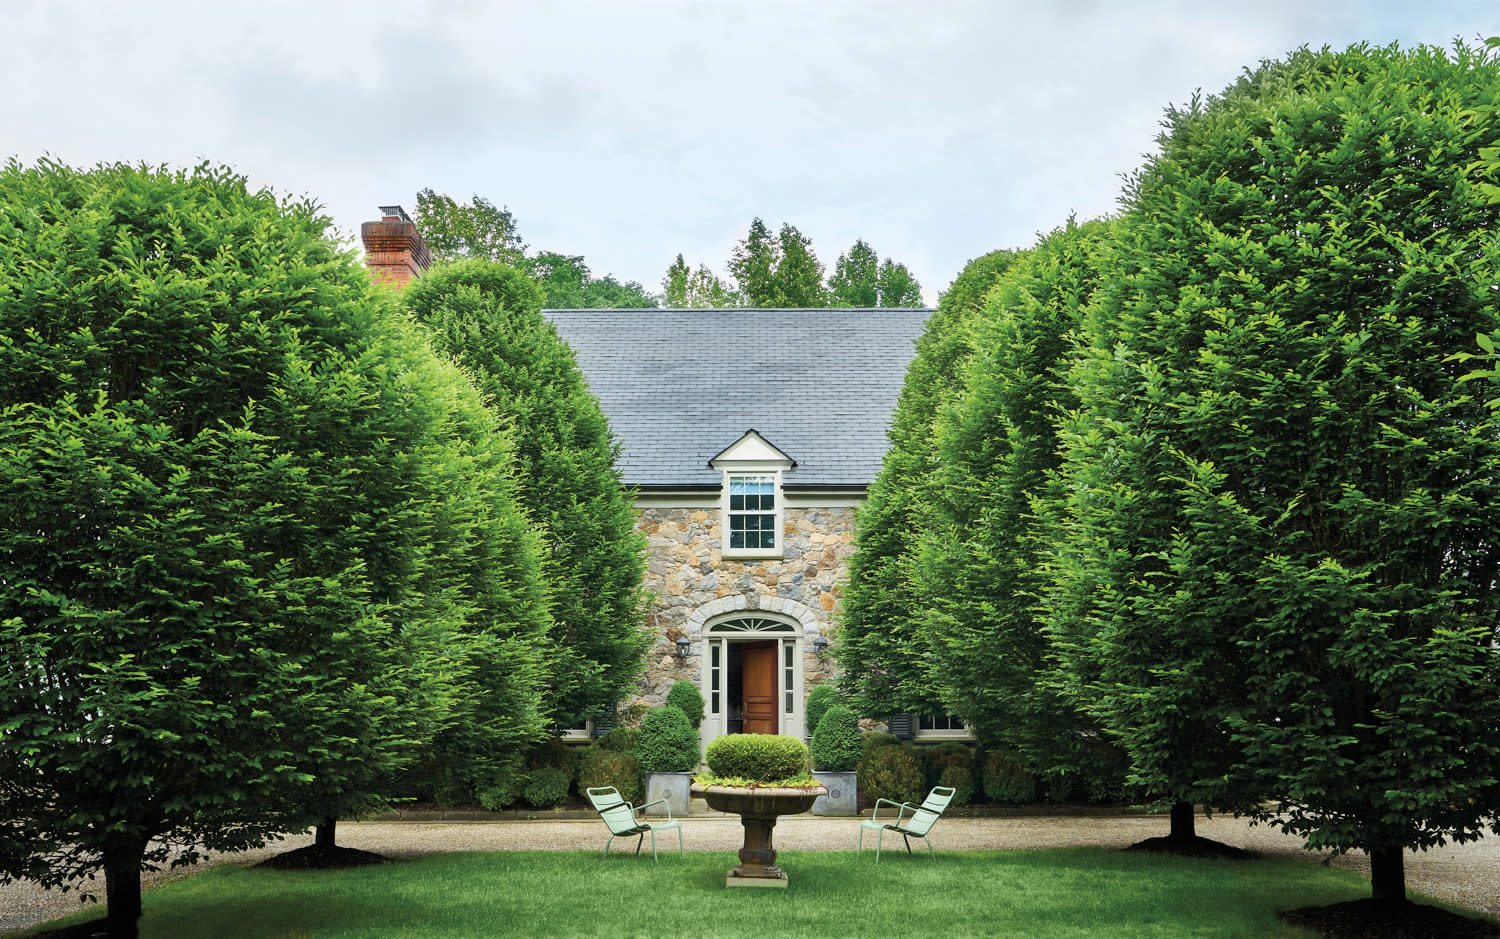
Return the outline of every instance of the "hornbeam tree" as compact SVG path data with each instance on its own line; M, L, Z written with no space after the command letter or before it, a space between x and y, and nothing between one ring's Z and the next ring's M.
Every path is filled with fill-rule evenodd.
M546 541L544 564L554 622L549 663L552 718L564 726L577 726L621 701L641 672L650 638L643 628L644 538L634 528L634 512L615 462L620 450L597 400L591 394L567 344L541 314L541 290L521 272L479 259L437 266L405 289L405 300L416 319L431 331L434 345L465 367L514 434L518 466L518 496Z
M862 714L884 717L898 712L945 713L945 706L925 671L926 650L916 632L921 610L913 592L910 568L917 551L916 533L924 522L925 490L934 467L933 421L938 408L957 395L961 366L971 353L969 321L983 305L986 292L1017 255L1001 249L969 262L942 298L917 343L916 356L909 367L888 434L890 447L859 515L855 553L850 559L850 580L844 594L835 654L841 666L840 687Z
M1111 227L1105 222L1069 223L1020 256L996 281L972 327L975 351L965 364L960 395L936 416L930 510L922 525L912 572L922 647L927 650L928 678L948 709L988 745L1020 750L1039 773L1064 790L1090 789L1099 797L1119 792L1124 760L1073 703L1062 698L1049 678L1054 660L1037 603L1047 583L1041 563L1051 536L1040 524L1062 454L1057 432L1063 415L1077 406L1066 380L1069 350L1109 248Z
M1498 326L1500 212L1464 173L1494 132L1465 118L1469 109L1496 102L1500 71L1491 53L1454 50L1353 47L1339 53L1302 51L1250 73L1215 100L1170 112L1160 154L1131 182L1119 246L1090 311L1088 353L1073 375L1081 407L1066 433L1067 534L1056 559L1055 628L1076 676L1126 750L1143 785L1178 801L1195 798L1254 811L1272 799L1271 821L1317 848L1369 853L1375 900L1404 900L1403 853L1500 830L1499 582L1500 432L1448 358Z
M0 880L22 877L65 888L103 869L110 935L137 935L142 867L193 862L204 848L239 849L306 825L305 806L345 804L409 762L424 739L448 726L450 709L491 690L470 680L499 681L513 712L493 715L528 737L540 731L535 548L513 501L484 484L509 469L506 452L487 442L496 429L471 387L433 356L329 235L329 222L308 203L283 204L227 170L200 167L187 173L112 164L84 172L47 160L29 169L11 161L0 173L0 761ZM488 631L494 670L478 674L464 636ZM482 609L497 594L515 595L513 622L486 621ZM472 572L470 587L451 590L450 566Z

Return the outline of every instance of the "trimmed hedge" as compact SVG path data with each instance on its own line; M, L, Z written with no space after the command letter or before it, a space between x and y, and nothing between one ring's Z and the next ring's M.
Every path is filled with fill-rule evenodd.
M899 802L921 802L925 795L924 786L925 780L917 757L908 746L879 746L867 750L858 767L858 786L862 797L871 802L881 798Z
M951 805L958 806L968 805L972 802L975 790L973 775L969 769L954 765L949 765L941 771L937 784L946 787L952 787L955 791L951 801Z
M863 754L863 740L855 713L848 708L834 704L826 710L812 737L811 754L814 769L826 772L848 772L854 770L860 762Z
M632 754L619 750L608 749L595 745L587 750L579 763L578 790L581 795L586 795L587 788L615 787L625 801L637 803L643 798L644 788L638 763Z
M782 735L756 734L735 734L718 737L707 748L706 760L710 770L717 776L745 778L760 782L771 782L803 774L808 771L809 757L807 746L799 739Z
M987 798L995 802L1018 803L1031 803L1036 797L1036 779L1018 753L1004 750L996 750L989 753L984 766L984 792Z
M891 734L883 732L873 732L864 737L862 758L866 756L873 750L880 747L904 745L901 739Z
M685 680L680 680L672 685L664 699L664 705L678 708L688 719L691 727L695 730L700 726L705 714L705 704L702 694L695 683Z
M806 703L806 725L811 735L815 735L822 718L829 708L839 703L839 698L836 686L830 683L817 685L809 694Z
M675 706L669 704L649 711L643 720L635 755L641 771L649 773L686 773L695 769L699 760L699 740L688 716Z
M571 776L567 770L553 767L543 767L532 771L530 780L523 790L523 798L533 806L539 808L552 808L562 804L566 799L570 790Z
M616 727L598 738L593 746L604 750L632 754L636 753L640 731L634 728Z

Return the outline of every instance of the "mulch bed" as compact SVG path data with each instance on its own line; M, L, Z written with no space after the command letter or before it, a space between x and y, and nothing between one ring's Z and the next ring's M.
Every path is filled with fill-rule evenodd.
M1391 904L1366 899L1319 907L1306 907L1279 913L1280 918L1290 924L1315 931L1331 939L1493 939L1500 936L1500 922L1470 917L1431 906L1412 903Z
M386 863L392 859L376 853L337 846L326 847L311 845L276 855L256 865L256 867L278 870L318 870L351 868Z
M1220 858L1236 860L1248 860L1256 856L1251 852L1220 842L1196 836L1187 838L1165 836L1147 839L1129 846L1123 850L1175 855L1199 858Z

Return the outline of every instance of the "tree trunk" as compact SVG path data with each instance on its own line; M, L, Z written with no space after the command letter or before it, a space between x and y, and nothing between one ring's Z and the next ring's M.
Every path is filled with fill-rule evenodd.
M1372 898L1378 902L1395 904L1406 902L1404 874L1404 849L1400 847L1382 847L1370 850L1372 889Z
M1174 841L1192 841L1196 836L1194 807L1191 802L1174 802L1170 810L1170 828L1168 837Z
M322 849L332 849L335 845L336 817L329 816L324 818L315 828L315 847Z
M106 881L106 926L110 939L137 939L141 912L141 867L146 843L142 841L117 843L106 848L103 857Z

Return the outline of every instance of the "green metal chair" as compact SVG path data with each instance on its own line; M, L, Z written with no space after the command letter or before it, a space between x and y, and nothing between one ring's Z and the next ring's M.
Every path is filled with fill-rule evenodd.
M594 787L587 789L587 796L606 824L611 834L603 853L607 856L614 837L637 835L638 839L635 854L639 854L644 836L649 833L652 839L653 859L658 860L655 833L660 830L676 829L679 837L679 855L684 856L681 826L680 821L672 819L668 807L666 819L662 821L647 822L639 818L637 813L648 807L658 804L667 804L667 799L660 799L637 807L623 800L615 787Z
M948 806L955 792L953 787L934 787L920 806L909 803L899 803L885 799L878 799L871 819L861 822L857 854L862 850L863 835L866 829L878 830L876 862L878 863L884 831L891 830L902 834L909 854L911 850L909 837L921 837L928 846L930 856L935 856L928 834ZM882 804L897 808L897 814L893 820L888 816L882 821L879 814Z

